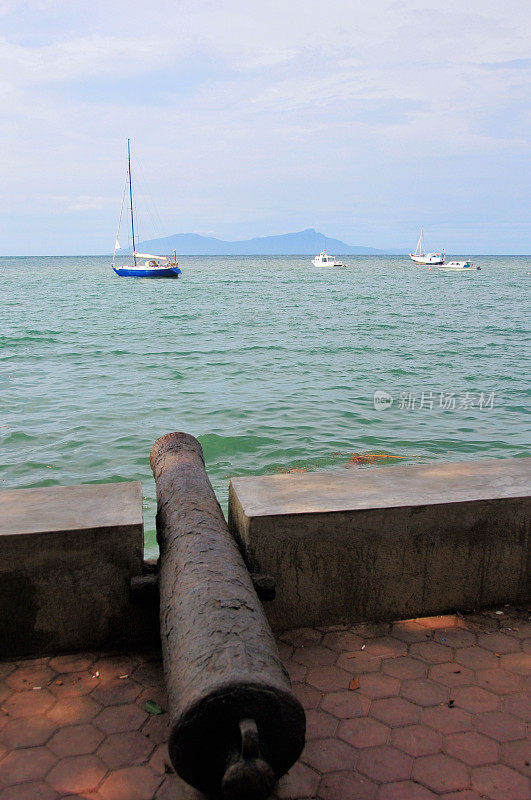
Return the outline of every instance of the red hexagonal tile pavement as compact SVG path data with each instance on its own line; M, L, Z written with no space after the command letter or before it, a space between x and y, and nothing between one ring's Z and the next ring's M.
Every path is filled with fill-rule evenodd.
M332 632L325 634L322 643L323 646L332 650L337 653L352 652L360 651L365 640L350 631L340 631L338 632Z
M423 626L414 620L407 620L394 623L391 630L391 635L392 637L409 644L417 642L425 642L430 635Z
M457 648L470 647L475 645L476 641L476 637L474 633L461 627L456 626L448 628L440 628L435 631L433 640L448 647Z
M99 681L103 682L119 678L123 675L130 675L139 667L139 663L138 659L127 655L117 655L113 656L105 656L98 659L94 662L90 671Z
M378 789L378 785L365 776L356 772L340 771L339 772L331 773L323 777L319 790L319 798L322 800L375 800Z
M37 690L14 692L2 703L3 710L10 718L29 717L34 717L43 714L51 708L55 702L55 697L45 689Z
M152 800L163 779L148 766L133 766L111 772L103 782L98 793L106 800Z
M37 781L43 779L56 760L55 756L44 746L14 750L7 754L0 762L0 785L6 786L21 783L28 781Z
M136 731L125 731L127 732L117 733L106 737L101 745L97 750L97 754L106 765L111 769L118 769L127 766L140 764L147 761L155 748L156 744L140 732Z
M409 651L410 655L423 660L429 663L435 664L453 661L452 650L444 645L433 641L426 641L419 643L414 643L410 646Z
M502 744L501 749L501 761L508 766L531 778L531 742L526 738L525 740L513 741Z
M408 780L394 783L388 783L381 786L377 795L377 800L437 800L437 796L425 787L412 781Z
M468 769L464 764L443 754L437 754L418 758L413 764L412 777L417 781L436 793L440 793L459 790L468 787L470 782Z
M338 719L325 711L312 709L306 712L306 740L308 741L315 738L319 739L333 737L338 726Z
M20 784L8 787L0 792L0 800L56 800L58 794L47 784L41 781Z
M101 706L89 696L76 697L62 698L55 703L48 712L47 716L59 726L91 722L101 709Z
M526 736L526 726L523 721L505 712L492 711L478 714L475 723L478 730L482 733L499 742L506 742L521 739Z
M174 772L171 762L167 743L164 743L157 746L157 747L149 759L149 765L154 772L163 775Z
M346 689L350 683L351 677L348 672L335 666L323 666L310 669L306 679L308 684L319 691L324 692L336 691L342 689Z
M309 667L328 666L333 665L337 657L335 652L321 645L309 646L296 648L293 653L291 660L297 663Z
M448 697L448 690L445 686L428 679L403 680L400 692L401 696L419 706L426 707L431 706L440 705L446 701Z
M390 746L380 746L378 747L368 748L362 751L359 756L357 766L358 771L365 775L375 782L382 783L405 780L410 776L413 763L413 759L397 748Z
M529 692L512 694L508 697L503 698L501 705L502 711L506 712L518 718L531 723L531 691Z
M413 703L400 697L393 697L374 701L371 705L371 715L382 722L392 727L398 727L418 723L420 716L420 707Z
M519 691L522 687L524 679L520 676L500 668L492 669L479 670L476 675L476 681L479 686L500 695L507 695Z
M316 771L322 774L343 769L355 770L357 755L356 750L340 739L333 738L308 741L301 757L302 761Z
M89 724L84 724L80 725L71 725L62 728L52 737L48 743L48 747L60 758L71 756L88 754L94 752L103 739L105 735L93 725Z
M291 659L287 659L284 663L284 667L288 673L291 683L299 682L303 682L305 679L308 671L308 667L300 663L295 662Z
M37 691L45 687L53 680L55 674L46 663L35 667L27 666L19 666L5 678L5 684L16 691Z
M407 655L407 645L399 640L390 636L384 637L376 637L368 641L366 645L366 651L369 655L384 658L395 658Z
M458 708L445 706L427 708L422 711L422 722L441 733L446 734L469 730L472 726L472 715Z
M93 685L91 694L92 698L102 705L105 706L134 702L139 696L142 690L142 686L130 677L122 678L118 677L109 679L104 682L99 682L95 688Z
M307 744L301 759L280 782L273 796L281 800L450 800L516 800L527 788L530 768L529 741L525 737L525 722L531 718L528 642L531 629L518 613L506 608L500 617L489 611L460 618L456 616L388 623L290 631L280 637L279 648L296 681L293 688L307 710ZM144 700L154 698L167 709L160 659L152 655L108 655L95 653L0 664L0 800L50 800L58 796L91 800L202 800L199 794L168 771L168 714L147 715Z
M355 719L350 719L340 723L337 733L339 737L358 749L368 747L372 747L386 744L390 735L390 729L380 722L369 717Z
M471 686L467 687L461 687L455 691L454 700L455 705L462 708L467 711L476 714L486 711L492 711L498 709L500 702L498 696L478 686Z
M380 673L367 673L359 675L359 687L360 693L371 700L388 697L397 696L400 688L400 683L397 679Z
M426 663L418 659L412 658L408 656L400 656L402 657L383 659L381 666L381 671L385 674L396 678L400 680L417 679L425 678L427 674L428 668Z
M55 723L46 717L40 716L34 717L23 717L10 720L0 729L0 740L7 749L13 749L38 746L43 745L50 739L57 727Z
M102 710L94 720L95 725L107 734L119 733L132 730L138 730L146 719L147 715L144 710L133 704L121 704L107 707Z
M462 761L471 766L485 765L491 763L495 763L499 757L499 749L497 745L493 740L474 731L467 731L467 732L448 735L445 739L445 750L448 755Z
M413 757L418 757L424 755L435 754L441 750L443 740L441 734L425 725L414 725L392 729L391 742L394 746Z
M520 646L518 641L500 631L477 635L478 646L494 653L503 654L518 652L520 651Z
M52 788L61 793L80 794L84 792L91 792L97 789L108 770L101 760L94 755L81 755L61 759L46 776L46 781Z
M82 672L69 672L56 677L49 685L49 691L58 698L69 697L77 697L88 694L94 689L94 678L86 671Z
M292 798L310 798L315 796L321 779L320 775L309 767L301 762L297 762L279 782L276 788L276 793L279 798L289 800Z
M444 685L450 688L474 684L474 672L468 668L454 662L446 662L448 663L438 664L430 666L428 675L431 680Z
M302 705L305 710L317 708L322 698L323 694L313 687L301 682L302 683L293 683L292 688L293 692Z
M490 800L526 800L530 797L529 782L527 778L515 771L501 764L476 768L472 774L472 787Z
M379 672L381 665L381 658L377 656L367 653L363 650L358 652L350 653L343 653L339 655L336 663L338 667L352 674L360 675L364 673Z
M528 653L520 652L516 652L501 656L500 662L503 668L522 676L527 676L531 675L531 657Z
M326 693L321 702L320 708L340 719L363 716L367 713L370 706L370 700L356 691L343 690L339 692Z

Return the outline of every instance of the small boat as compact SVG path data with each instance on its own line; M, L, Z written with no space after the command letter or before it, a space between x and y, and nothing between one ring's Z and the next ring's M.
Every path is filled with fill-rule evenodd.
M123 196L113 256L112 268L116 275L123 277L146 278L178 278L182 273L177 262L175 249L172 257L136 252L135 237L132 183L131 170L130 139L127 143L128 149L128 178ZM131 229L133 250L132 254L134 263L126 266L117 266L115 262L117 249L120 249L119 240L119 235L127 184L129 189L129 193L131 224Z
M415 252L413 254L409 253L411 260L419 264L438 265L444 263L444 250L440 253L430 252L426 252L422 227L420 233Z
M313 259L312 262L316 267L344 267L348 265L337 259L333 256L329 256L323 249L320 254Z
M481 270L481 266L474 266L470 260L462 261L454 261L446 262L446 264L438 266L438 270L458 271Z

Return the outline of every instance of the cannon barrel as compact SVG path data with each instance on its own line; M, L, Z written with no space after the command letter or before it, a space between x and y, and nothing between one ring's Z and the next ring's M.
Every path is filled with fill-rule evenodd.
M162 652L171 726L169 752L173 767L184 780L201 791L234 800L262 800L269 796L276 780L287 771L298 758L304 745L306 715L291 690L290 680L280 660L276 644L240 552L230 532L207 475L201 445L192 435L171 432L156 441L151 451L150 462L157 486L157 536L160 549L159 577Z

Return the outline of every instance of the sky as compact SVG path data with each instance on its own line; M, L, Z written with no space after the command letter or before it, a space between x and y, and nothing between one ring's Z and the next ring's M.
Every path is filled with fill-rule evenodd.
M95 254L112 251L125 178L127 137L131 137L136 200L141 239L190 232L233 240L313 228L351 244L383 248L412 248L423 224L428 246L452 253L531 253L530 170L531 3L521 0L333 0L268 0L267 4L242 0L112 0L0 0L0 255Z

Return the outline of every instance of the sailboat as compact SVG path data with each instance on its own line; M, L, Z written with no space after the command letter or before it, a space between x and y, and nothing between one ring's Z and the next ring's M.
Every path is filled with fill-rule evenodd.
M415 262L421 264L439 265L444 263L444 250L440 253L431 252L427 253L425 247L422 227L420 233L415 252L413 254L409 254L411 259Z
M164 256L136 252L134 219L133 196L131 170L130 140L128 138L127 142L128 160L128 178L124 192L115 242L113 257L112 268L116 275L123 277L150 278L178 278L182 273L176 260L176 250L173 251L173 258ZM116 252L120 249L119 236L125 196L128 185L129 191L132 242L133 250L133 265L117 266L115 262L116 258Z

